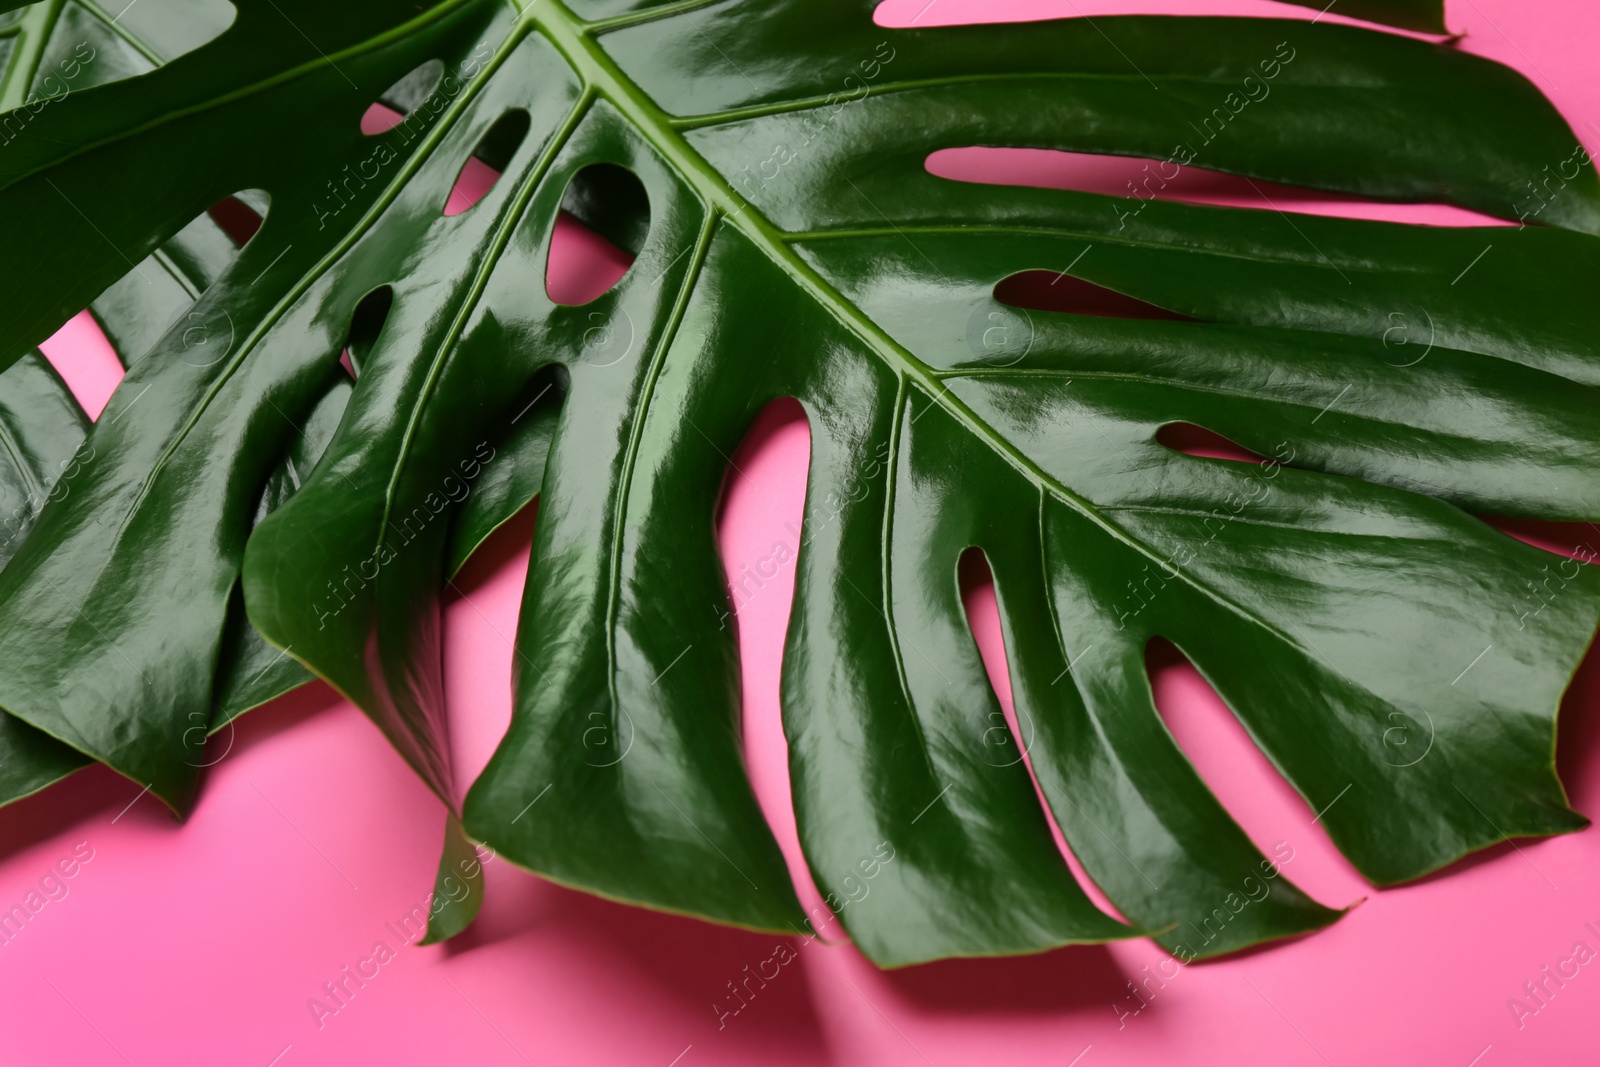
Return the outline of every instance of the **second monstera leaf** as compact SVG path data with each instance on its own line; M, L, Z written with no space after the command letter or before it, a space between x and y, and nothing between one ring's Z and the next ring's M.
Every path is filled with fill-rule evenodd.
M1502 536L1472 514L1600 519L1594 303L1600 187L1587 160L1541 204L1540 227L1435 229L958 183L928 173L930 152L975 144L1113 152L1389 199L1434 199L1512 218L1546 162L1575 159L1573 133L1528 83L1506 68L1425 42L1306 21L1132 17L984 27L884 30L863 1L443 3L420 12L385 3L240 2L237 21L212 42L154 72L55 102L0 159L0 219L28 255L6 262L5 345L32 345L223 195L258 188L271 198L263 227L129 372L87 439L96 458L38 512L0 576L0 705L22 723L136 779L182 810L198 781L179 739L236 667L235 588L259 633L361 705L452 811L448 858L466 833L546 877L619 899L765 930L803 932L807 919L748 782L739 745L737 665L713 520L729 457L766 403L792 395L810 417L812 461L782 690L795 808L813 878L837 902L870 867L873 892L839 911L857 944L879 964L1026 951L1147 932L1192 958L1317 928L1340 915L1291 885L1212 797L1155 712L1143 660L1151 639L1169 638L1197 665L1356 866L1377 884L1413 878L1500 838L1579 829L1551 764L1555 706L1600 617L1600 585L1589 570ZM457 816L439 676L439 595L466 552L537 491L543 498L518 632L513 725ZM955 568L972 545L993 567L1019 713L1033 726L1029 765L1065 838L1129 924L1095 909L1057 852L1027 764L997 759L986 737L1000 713L963 615ZM543 282L553 226L562 207L637 256L621 283L581 308L553 303ZM1009 308L995 285L1034 269L1073 275L1189 321L1138 321ZM1200 424L1268 458L1248 465L1184 455L1157 440L1172 423ZM472 155L501 173L491 192L464 214L443 215L449 189ZM1397 321L1432 324L1426 359L1398 358L1384 339ZM403 123L366 137L358 119L386 86ZM195 322L229 330L217 359L182 358ZM1396 754L1396 728L1428 755ZM476 898L433 932L469 921ZM357 381L332 372L347 349Z

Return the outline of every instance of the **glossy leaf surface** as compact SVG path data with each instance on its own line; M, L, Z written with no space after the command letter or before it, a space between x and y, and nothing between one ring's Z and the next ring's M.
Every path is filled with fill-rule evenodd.
M536 492L541 509L516 641L513 725L459 812L467 834L549 878L623 900L765 930L800 931L807 921L743 768L737 671L713 519L730 456L767 402L797 396L810 418L812 461L782 690L794 802L810 872L859 945L880 964L1027 951L1145 932L1197 956L1324 926L1341 913L1294 888L1215 800L1159 719L1144 670L1146 644L1169 638L1196 664L1354 864L1377 884L1413 878L1504 837L1579 829L1552 768L1554 709L1600 613L1592 572L1496 533L1473 512L1587 521L1600 517L1594 307L1600 190L1587 159L1539 200L1538 226L1446 230L949 181L927 173L930 152L977 143L1145 156L1328 190L1526 216L1526 183L1576 144L1563 119L1515 72L1431 43L1308 21L1139 17L934 29L884 30L859 0L535 5L242 2L227 31L164 68L50 103L0 157L0 218L30 253L5 261L4 351L23 351L91 301L130 370L86 440L96 458L38 512L0 576L0 705L20 721L144 783L180 812L192 804L199 772L182 739L197 715L212 728L312 669L359 705L452 811L441 874L471 854L457 827L439 661L440 596L467 553ZM544 285L552 233L562 207L637 257L620 283L581 307L554 303ZM962 609L955 567L976 545L994 570L1026 760L1006 731ZM1070 274L1192 321L1144 321L1015 308L995 298L997 282L1034 269ZM196 216L241 189L264 192L261 232L190 273ZM1162 446L1157 431L1175 422L1202 425L1265 457L1258 465L1192 457ZM1128 924L1095 909L1058 853L1029 768L1070 845ZM129 289L129 268L164 254L178 269L168 310ZM499 174L480 202L446 215L449 190L472 156ZM367 137L359 119L380 96L409 113L401 126ZM441 937L469 921L477 896L434 924Z

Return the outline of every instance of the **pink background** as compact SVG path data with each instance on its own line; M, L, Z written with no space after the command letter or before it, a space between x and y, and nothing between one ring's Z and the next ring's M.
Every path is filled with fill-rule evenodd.
M1182 969L1140 1007L1126 988L1168 957L1150 941L1072 948L1021 960L951 962L881 974L848 945L797 944L799 958L719 1031L713 1005L745 968L769 957L776 939L620 906L548 884L499 859L488 864L488 900L476 927L448 946L403 947L389 927L430 893L443 811L362 715L318 683L251 714L218 739L200 808L181 826L130 783L97 766L0 815L0 908L17 902L81 842L94 856L0 953L0 1064L160 1065L413 1063L550 1064L1040 1064L1483 1064L1593 1061L1600 966L1586 966L1519 1027L1506 1002L1584 941L1599 951L1600 831L1494 848L1410 887L1374 892L1334 850L1304 802L1282 782L1187 663L1153 660L1157 699L1186 752L1258 844L1291 843L1290 877L1332 906L1367 898L1335 927L1298 941ZM462 781L484 765L509 718L508 667L534 517L524 513L475 558L446 609L447 683ZM1600 151L1600 9L1590 1L1449 0L1449 26L1467 34L1461 46L1518 67L1555 100L1592 151ZM791 542L801 511L809 439L796 405L775 405L741 448L721 525L721 545L731 574ZM747 744L754 782L809 907L816 900L796 844L777 707L778 667L793 578L792 564L740 608ZM1268 3L1021 2L890 0L879 21L925 25L1000 17L1144 12L1235 13L1314 18L1315 12ZM1600 814L1600 662L1581 669L1562 716L1560 768L1577 809ZM934 161L938 173L1119 190L1129 165L1030 153L967 153ZM89 410L97 413L117 381L116 362L83 315L46 346ZM398 953L335 1015L316 1021L306 1002L383 940ZM1480 220L1452 209L1339 204L1282 191L1295 210L1468 225ZM621 264L568 227L560 296L615 276ZM976 581L968 605L1002 700L1009 701L990 590ZM1175 195L1243 204L1235 184L1188 173Z

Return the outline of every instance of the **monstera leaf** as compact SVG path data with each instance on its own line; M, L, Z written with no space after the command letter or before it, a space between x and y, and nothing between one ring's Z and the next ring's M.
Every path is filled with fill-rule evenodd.
M529 3L240 0L233 22L203 45L145 48L161 67L26 104L0 157L0 218L15 250L0 267L6 476L30 502L0 574L0 696L9 798L94 757L187 811L201 775L195 739L315 671L361 707L450 809L440 877L465 866L469 836L545 877L618 899L764 930L806 932L807 917L748 783L739 743L737 661L713 519L731 453L765 404L796 396L810 417L812 459L782 689L794 805L810 871L862 950L884 966L1148 934L1189 959L1317 928L1342 914L1297 890L1214 799L1161 722L1145 674L1145 646L1166 637L1196 664L1353 863L1379 885L1415 877L1502 838L1580 829L1552 768L1554 709L1600 618L1600 584L1586 567L1503 536L1473 514L1600 519L1594 305L1600 184L1569 127L1520 75L1447 46L1319 21L1136 17L955 28L883 29L865 0ZM1117 153L1384 199L1440 201L1535 225L1433 229L1151 201L944 180L926 170L930 152L975 144ZM517 635L512 727L463 804L451 769L440 679L439 597L474 546L537 493L542 503ZM31 347L90 305L129 369L91 429ZM620 283L582 307L554 303L544 286L551 234L563 209L636 257ZM1011 742L962 611L956 563L976 545L995 577L1026 759ZM1012 308L994 295L1004 278L1044 269L1167 311L1155 321ZM1201 425L1264 457L1250 464L1185 455L1157 438L1174 423ZM1057 851L1040 794L1085 868L1128 923L1093 906ZM443 208L471 157L499 172L491 191L464 213ZM1392 2L1345 12L1437 31L1440 5ZM435 938L465 926L480 901L478 885L433 918ZM255 235L226 224L219 200L265 214ZM360 121L376 99L404 117L369 136Z

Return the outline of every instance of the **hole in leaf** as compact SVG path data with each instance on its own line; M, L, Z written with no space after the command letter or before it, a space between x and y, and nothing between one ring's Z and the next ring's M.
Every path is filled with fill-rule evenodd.
M464 213L492 189L500 173L487 166L474 156L466 161L448 197L442 213L446 218Z
M116 5L116 13L111 20L116 30L126 30L127 34L157 54L160 63L167 63L212 41L232 26L237 18L237 8L227 0L181 0L177 3ZM105 32L97 22L92 24L99 33Z
M393 286L383 285L365 295L353 311L346 345L340 356L340 363L352 379L358 378L362 368L378 341L393 305Z
M1329 5L1324 1L1292 6L1273 0L1229 0L1226 6L1212 5L1211 11L1191 0L1081 0L1060 4L1043 4L1020 0L896 0L881 0L874 9L874 24L887 28L928 28L934 26L1032 22L1050 20L1098 18L1125 15L1180 15L1210 14L1343 24L1373 28L1373 22L1339 13L1339 5ZM1438 35L1403 30L1382 23L1382 31L1436 42Z
M614 164L594 164L581 169L569 182L551 239L546 276L546 293L557 304L581 305L592 301L618 283L643 246L650 224L649 200L642 183L630 170Z
M1204 159L1204 131L1187 142L1193 151L1161 159L1048 149L975 146L941 149L930 154L924 164L930 175L963 182L1071 190L1117 197L1117 215L1130 223L1150 200L1158 200L1350 218L1407 222L1456 227L1516 224L1510 221L1445 204L1399 203L1347 193L1276 184L1177 162L1179 158Z
M1009 306L1031 310L1066 313L1098 317L1159 321L1196 322L1201 321L1059 271L1029 270L1010 275L995 285L994 294L996 300Z
M633 263L633 257L584 225L563 210L558 215L552 234L546 274L546 292L550 300L561 305L578 306L591 302L615 286Z
M1218 433L1191 423L1176 422L1160 426L1155 436L1158 443L1168 448L1191 456L1229 460L1248 463L1262 463L1265 458L1239 445Z
M412 70L384 91L362 116L360 124L361 132L369 136L385 132L401 124L435 93L443 80L444 66L439 59L430 59Z
M873 22L883 28L925 28L934 26L1053 21L1086 15L1093 18L1123 14L1196 14L1193 0L1078 0L1070 4L1039 4L1018 0L897 0L882 0L874 7ZM1297 10L1268 0L1231 0L1227 13L1294 18ZM1316 11L1307 11L1306 18L1315 17Z
M405 115L388 107L380 102L374 102L361 117L360 130L363 135L371 136L386 132L400 125L405 119Z
M498 636L515 623L501 620L515 620L530 571L532 541L536 528L540 501L537 497L489 534L445 588L441 606L445 701L448 708L473 708L473 713L451 723L452 763L468 782L480 774L499 745L511 721L511 686L484 686L484 679L512 677L518 657L511 642ZM517 887L501 883L493 888L515 892Z
M790 448L798 437L810 438L803 407L791 397L769 403L755 419L728 467L718 506L719 536L726 540L731 533L740 535L737 543L727 545L723 555L728 586L730 623L755 601L774 596L787 604L792 590L794 565L799 549L797 534L803 505L804 477L795 488L801 498L790 508L779 509L789 515L787 526L759 509L746 516L744 526L728 530L730 508L761 503L763 480L749 475L750 464L758 461L777 465L775 476L789 480L805 471L793 471L792 457L783 452L768 460L765 450L780 444Z
M1595 524L1586 522L1564 522L1481 514L1477 518L1504 534L1537 548L1566 558L1590 561L1600 556L1600 529Z
M482 137L470 156L464 163L443 209L443 215L449 217L463 213L488 194L528 133L531 121L528 111L514 109L501 116Z
M810 460L810 432L805 410L797 400L785 396L764 406L731 456L717 510L717 542L728 592L728 603L705 609L717 613L719 625L733 631L741 660L742 743L745 763L756 798L783 852L797 890L816 928L834 933L801 851L792 800L787 741L782 729L779 696L782 657L802 539L802 520Z
M959 557L957 575L966 620L981 657L990 686L1001 709L1002 719L985 725L982 760L1000 768L1019 762L1024 764L1057 847L1075 880L1096 907L1122 922L1127 920L1081 866L1057 823L1049 801L1032 768L1029 751L1036 735L1031 723L1024 723L1016 712L993 574L982 549L971 545Z
M1568 791L1573 807L1581 811L1592 811L1600 801L1595 788L1600 785L1600 762L1594 758L1600 750L1600 647L1591 645L1562 700L1557 722L1558 738L1556 749L1559 774Z
M123 377L124 369L112 345L89 310L84 310L71 318L49 338L40 343L39 348L66 384L69 390L91 420L96 420Z
M1185 654L1169 641L1156 636L1146 645L1146 667L1157 711L1178 746L1220 804L1266 857L1284 863L1284 849L1293 860L1289 878L1314 897L1321 899L1353 899L1366 893L1365 883L1333 845L1320 824L1311 822L1316 813L1252 740L1245 727Z
M636 256L642 248L650 226L650 204L643 182L630 170L617 164L603 163L585 167L572 177L563 198L562 208L580 222L629 254Z
M270 196L262 190L253 189L242 191L219 201L207 209L207 214L237 248L243 248L261 227L270 204Z

